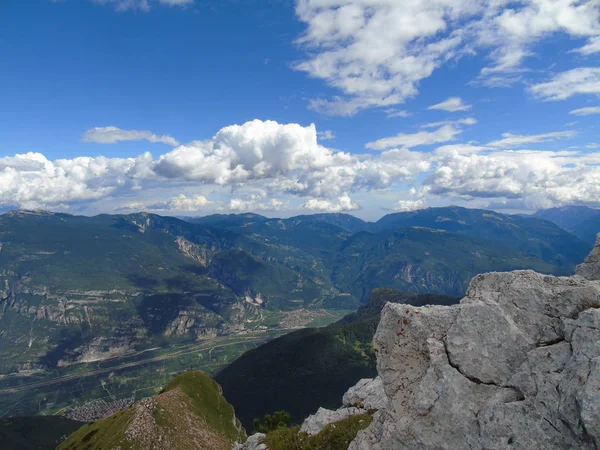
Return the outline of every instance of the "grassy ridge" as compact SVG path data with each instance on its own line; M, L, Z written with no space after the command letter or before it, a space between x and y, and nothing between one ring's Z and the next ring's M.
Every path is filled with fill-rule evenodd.
M57 450L109 450L117 448L124 450L141 450L155 444L160 449L190 450L200 448L210 448L216 450L229 450L234 442L245 439L245 433L237 421L233 409L222 396L220 386L202 372L194 371L180 375L170 382L161 394L134 405L98 422L85 425L72 434L59 446Z

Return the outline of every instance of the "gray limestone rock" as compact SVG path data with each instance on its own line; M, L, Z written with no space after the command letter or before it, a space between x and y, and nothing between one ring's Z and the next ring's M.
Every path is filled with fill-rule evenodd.
M388 400L384 390L381 378L379 376L373 379L362 379L354 386L350 388L343 396L343 405L347 407L355 406L370 411L375 411L384 408L387 404Z
M595 246L591 253L589 254L584 263L583 263L577 267L577 274L587 279L592 280L600 280L600 233L597 238Z
M255 433L247 438L246 442L242 444L235 444L232 450L267 450L267 446L263 442L267 435L263 433Z
M299 431L312 435L317 434L329 424L345 419L352 416L367 412L363 409L355 407L345 407L334 411L325 408L321 408L314 414L305 419Z
M386 304L374 341L378 362L378 371L389 403L375 414L371 426L358 433L349 450L388 449L450 450L543 449L598 449L600 440L600 280L600 247L598 243L593 252L578 269L578 277L556 277L525 271L483 274L474 278L464 299L455 307L433 306L418 308L400 304Z

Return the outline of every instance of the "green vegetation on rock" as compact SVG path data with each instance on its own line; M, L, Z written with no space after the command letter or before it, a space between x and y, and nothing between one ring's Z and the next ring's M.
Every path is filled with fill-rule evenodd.
M353 416L334 423L329 424L320 432L314 436L310 436L305 433L299 433L300 426L288 428L279 428L268 433L264 442L267 446L269 450L347 450L349 444L356 436L359 431L367 427L372 421L372 416L367 414Z
M290 426L291 416L288 412L284 411L276 411L272 414L266 414L264 418L264 423L258 418L253 419L253 428L254 432L266 433L280 428L284 428Z

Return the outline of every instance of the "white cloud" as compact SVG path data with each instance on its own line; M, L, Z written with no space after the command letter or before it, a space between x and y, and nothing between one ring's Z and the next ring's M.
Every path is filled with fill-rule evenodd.
M502 139L483 145L471 142L458 142L444 145L431 152L410 151L410 147L455 139L460 131L454 123L429 131L387 138L395 141L371 143L381 151L389 146L400 147L378 153L351 154L326 148L318 144L316 127L257 120L220 129L213 138L180 146L156 158L147 153L131 158L81 157L51 161L38 152L0 158L0 206L32 208L70 208L107 212L108 208L119 206L128 209L188 212L200 210L263 211L287 210L290 196L305 197L304 208L313 210L350 211L359 207L350 195L377 190L399 194L407 189L398 186L409 183L417 188L408 192L408 203L397 203L396 208L418 207L420 201L431 205L431 198L524 199L530 204L559 205L565 202L600 203L600 153L576 148L558 151L513 150L523 145L571 137L575 132L553 132L528 136L504 134ZM204 185L212 186L209 200L197 190ZM454 122L466 123L464 118ZM213 194L220 187L221 194Z
M234 125L223 128L210 141L199 141L180 146L168 153L161 156L154 167L156 172L164 177L222 185L229 184L238 184L253 180L272 178L285 175L296 170L312 170L333 164L335 159L346 159L350 157L340 153L335 154L330 150L318 144L316 127L312 125L306 127L296 124L279 124L273 121L254 120L241 125Z
M399 200L395 202L392 208L393 210L401 212L406 212L413 211L426 208L428 206L424 200Z
M280 200L273 198L268 200L260 201L253 199L247 199L233 198L225 205L218 208L220 210L224 210L242 212L247 211L251 212L256 211L281 211L286 209L285 203Z
M151 176L152 172L149 168L152 158L150 154L146 153L135 158L78 157L73 159L61 159L51 162L41 153L28 153L0 159L0 204L7 206L16 206L28 208L36 208L60 204L96 200L114 194L118 191L135 189L143 178Z
M488 155L470 154L460 154L456 152L448 152L436 162L436 167L423 183L430 188L429 193L434 195L456 197L465 199L488 198L520 199L535 207L543 207L576 203L589 204L598 204L600 200L600 169L594 161L600 161L599 157L586 162L586 155L574 152L510 151L499 151Z
M414 133L400 133L396 136L380 139L376 141L367 143L366 148L377 150L381 150L394 147L410 148L424 145L428 145L455 140L458 135L463 131L452 125L445 125L433 131L421 131Z
M176 213L185 213L196 212L214 203L202 195L187 196L184 194L180 194L179 196L173 197L163 201L139 201L120 204L122 205L116 209L118 211L150 211Z
M316 198L310 199L302 205L302 208L313 211L337 212L344 212L360 210L361 208L359 204L353 201L347 193L342 194L336 201Z
M482 52L490 55L491 64L481 72L481 82L495 84L517 81L523 59L534 55L534 44L559 33L576 38L590 38L589 45L595 46L595 40L600 34L600 3L596 0L528 0L512 1L502 0L484 1L462 0L415 0L408 2L393 0L296 0L296 15L306 26L306 31L296 42L306 50L307 58L295 64L296 69L305 72L338 91L338 95L331 98L312 99L310 108L329 114L350 115L367 108L396 106L418 93L419 83L440 67L463 56Z
M329 130L324 130L326 131L319 132L317 133L319 141L332 140L336 138L336 137L335 133L333 131Z
M487 145L491 147L507 148L512 147L519 147L526 144L540 143L560 139L571 138L577 135L577 131L569 130L570 131L553 132L535 135L517 135L510 133L502 133L503 139L490 142Z
M572 115L583 116L584 116L596 114L600 114L600 106L595 106L597 107L586 107L573 110L568 113Z
M582 47L578 48L573 51L583 55L587 55L594 54L600 52L600 36L595 36L597 37L590 38L587 44Z
M465 111L470 109L471 105L463 103L462 99L458 97L451 97L446 100L440 103L428 107L428 110L440 110L452 112Z
M205 197L201 195L197 195L189 197L183 194L163 202L155 203L148 206L149 209L154 210L180 211L189 212L193 212L199 210L212 203Z
M173 137L166 135L157 135L149 131L135 130L125 130L112 126L106 127L95 127L85 132L82 139L83 142L106 144L112 144L124 141L136 141L145 140L154 143L162 143L173 146L179 145L179 142Z
M392 108L391 109L387 109L384 111L386 114L388 118L397 118L395 117L407 118L411 116L412 115L409 111L403 110L399 110Z
M477 123L477 120L474 118L463 118L465 119L451 120L443 121L428 123L420 126L422 128L435 128L447 125L473 125Z
M536 97L546 101L553 101L564 100L578 94L600 94L600 67L581 67L556 74L550 81L543 83L536 84L530 87L530 90Z

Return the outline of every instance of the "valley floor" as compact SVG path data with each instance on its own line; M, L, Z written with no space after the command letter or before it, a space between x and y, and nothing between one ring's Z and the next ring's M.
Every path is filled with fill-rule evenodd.
M177 375L188 370L201 370L211 376L245 352L279 336L298 329L298 325L311 326L324 326L337 320L350 311L343 310L329 310L325 316L311 317L307 320L288 320L287 326L220 337L184 344L178 344L145 350L93 363L83 363L48 371L38 371L30 373L0 375L0 418L7 417L39 415L65 415L76 418L92 417L120 406L127 406L130 401L155 394Z

